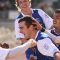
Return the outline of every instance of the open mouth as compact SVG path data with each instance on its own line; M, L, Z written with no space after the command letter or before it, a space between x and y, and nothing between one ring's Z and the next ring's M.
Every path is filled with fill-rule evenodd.
M24 5L23 8L26 8L27 6L28 5Z
M23 8L26 8L26 6L23 6Z
M53 24L56 24L58 22L53 22Z
M53 20L53 24L56 24L58 22L55 20Z

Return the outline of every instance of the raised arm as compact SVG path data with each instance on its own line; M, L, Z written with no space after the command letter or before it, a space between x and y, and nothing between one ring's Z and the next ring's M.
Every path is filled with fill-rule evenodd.
M10 56L18 54L20 55L24 53L25 53L25 52L27 49L36 45L36 41L32 39L31 39L22 45L16 47L12 49L11 50L9 54Z

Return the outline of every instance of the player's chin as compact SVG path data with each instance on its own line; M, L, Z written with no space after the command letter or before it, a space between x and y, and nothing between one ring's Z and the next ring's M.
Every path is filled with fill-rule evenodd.
M26 38L30 38L28 35L24 35Z
M55 25L52 27L57 28L57 25Z
M53 23L53 27L55 27L57 24L58 23Z

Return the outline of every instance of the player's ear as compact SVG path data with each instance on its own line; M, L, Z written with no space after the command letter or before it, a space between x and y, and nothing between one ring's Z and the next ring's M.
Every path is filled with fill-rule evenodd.
M29 28L30 30L37 29L37 26L33 24L33 26L32 24Z

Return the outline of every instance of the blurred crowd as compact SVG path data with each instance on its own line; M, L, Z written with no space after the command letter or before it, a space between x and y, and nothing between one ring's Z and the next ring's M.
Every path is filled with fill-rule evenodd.
M8 48L12 48L18 45L20 45L20 42L17 41L15 37L15 33L13 29L11 32L11 29L4 27L0 27L0 46L2 44L3 47L6 48L4 47Z
M8 1L10 0L0 0L0 11L4 10L8 10L11 6L10 2Z

